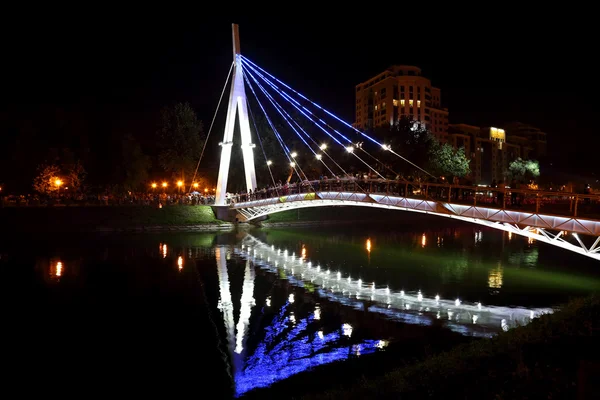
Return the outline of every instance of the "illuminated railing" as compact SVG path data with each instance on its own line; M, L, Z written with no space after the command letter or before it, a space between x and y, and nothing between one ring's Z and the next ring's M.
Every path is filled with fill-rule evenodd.
M293 184L286 187L270 188L256 191L255 193L234 195L230 198L231 204L234 208L243 208L247 202L264 199L303 193L320 192L347 192L384 195L431 200L456 204L479 206L524 212L540 213L552 215L596 219L600 219L600 195L582 194L567 192L533 190L529 189L497 188L478 186L469 186L438 183L422 183L400 180L348 179L331 179L327 180L306 181L301 184Z

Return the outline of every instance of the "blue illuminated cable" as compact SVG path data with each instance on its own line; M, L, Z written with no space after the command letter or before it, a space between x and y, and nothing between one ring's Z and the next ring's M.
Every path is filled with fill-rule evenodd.
M246 98L247 107L252 120L259 143L263 154L265 159L266 164L273 182L273 186L276 190L277 196L279 196L279 192L270 166L264 149L256 123L255 119L252 112L248 99Z
M292 162L294 166L291 168L295 168L297 166L301 173L304 177L304 180L308 181L311 188L314 192L314 189L310 183L310 181L307 176L302 169L298 163L294 160L289 162L291 166ZM265 93L264 89L260 84L259 82L255 81L255 82L261 91L267 95L269 94ZM250 83L245 74L244 73L244 78L247 82L249 86L250 84ZM267 97L268 100L272 101ZM300 180L302 181L301 177ZM282 139L281 139L282 141L284 140Z
M296 163L290 158L289 153L289 148L286 146L274 125L266 112L259 99L253 87L247 78L244 73L243 75L253 94L265 116L271 128L275 134L279 141L281 146L285 153L286 157L289 161L294 171L300 180L303 181L302 177L301 177L296 168Z
M258 69L291 91L312 104L345 125L383 148L385 146L376 140L330 112L311 100L263 69L253 62L244 56L242 56L242 63L245 63L254 70ZM387 150L388 151L422 171L427 174L435 178L435 176L430 173L388 147ZM302 106L296 100L292 100L303 108L310 112L307 108ZM334 131L343 137L343 135L335 130ZM275 84L271 84L274 86L279 90L280 90ZM265 81L268 78L262 77ZM320 118L319 120L325 123Z
M295 107L296 109L317 126L337 143L344 147L347 151L349 149L337 139L333 136L323 127L316 121L304 112L298 105L294 104L296 101L292 99L275 85L273 84L259 72L250 65L248 64L246 65L251 69L259 76L279 94L287 101ZM352 150L351 153L370 169L378 175L383 179L385 179L379 172L372 167L356 154ZM348 142L352 144L352 141L334 129L329 128L333 130L341 136L345 138ZM252 73L246 69L245 70L248 74L252 76ZM328 125L320 119L319 119L324 125ZM307 108L301 107L305 109ZM307 110L309 112L311 111ZM351 146L353 148L355 147Z
M343 124L360 134L374 143L382 146L383 144L379 142L375 139L357 129L350 124L335 115L300 93L289 86L257 65L246 57L242 55L242 60L247 62L267 75L279 83L305 100L309 102L326 113L334 118Z
M283 108L266 90L256 79L251 73L247 71L248 73L262 92L269 100L274 107L289 125L296 134L316 157L317 154L300 133L296 129L292 124L293 118ZM322 159L319 159L321 162L334 177L335 175L333 172L325 163ZM305 132L303 128L296 124L305 135L310 138L310 136Z

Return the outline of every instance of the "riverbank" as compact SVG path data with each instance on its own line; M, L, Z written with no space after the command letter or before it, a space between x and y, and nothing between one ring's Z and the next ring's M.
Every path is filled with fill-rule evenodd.
M366 369L356 365L364 371L363 376L349 380L345 379L334 369L329 369L331 382L330 389L300 393L284 383L279 386L274 386L264 394L305 400L387 398L417 399L426 398L497 399L554 398L587 399L600 392L600 352L596 344L600 331L600 299L597 295L588 298L573 300L560 311L540 317L528 325L510 330L491 339L479 339L419 361L390 357L386 375L370 378L367 369L370 363L365 357ZM311 375L307 374L301 387L310 387ZM311 374L320 374L322 379L322 370L316 369ZM299 393L296 397L290 396L293 392Z
M120 232L195 231L226 230L231 229L234 225L216 219L210 206L168 206L161 208L146 206L94 206L78 207L57 206L53 207L9 207L0 209L0 231L35 232Z

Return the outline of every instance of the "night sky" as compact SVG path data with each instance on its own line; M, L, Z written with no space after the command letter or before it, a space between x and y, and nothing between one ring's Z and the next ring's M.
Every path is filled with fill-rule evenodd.
M312 15L298 23L280 18L226 18L219 21L205 14L165 22L144 18L113 20L72 19L30 21L11 33L3 51L4 80L0 105L0 122L27 117L32 111L57 108L83 110L92 119L87 123L98 126L94 134L111 136L113 126L124 125L142 135L155 133L150 119L161 107L180 101L189 101L208 127L232 59L231 40L231 22L240 24L242 53L271 73L350 122L354 120L354 87L392 64L418 65L434 85L442 89L442 104L450 110L450 122L489 126L516 120L532 124L548 132L549 148L555 165L592 168L600 141L596 133L597 98L591 86L596 80L592 25L570 23L557 30L546 20L535 21L524 16L511 20L457 19L444 24L396 21L375 18L366 23L358 13L342 22ZM215 146L221 139L225 111L223 107L213 133Z

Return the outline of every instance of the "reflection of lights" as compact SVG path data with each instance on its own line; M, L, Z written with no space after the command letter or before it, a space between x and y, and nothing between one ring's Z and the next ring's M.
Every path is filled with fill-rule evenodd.
M478 310L481 310L482 309L482 305L481 302L478 302L477 304Z
M366 248L369 253L371 252L372 245L371 243L371 239L367 239L366 244Z
M317 332L319 339L323 340L324 339L324 335L323 331L318 331L318 334Z
M426 243L426 238L425 234L423 234L421 240L421 246L424 247L425 247Z
M439 302L440 298L440 296L438 295L435 296L435 301L438 302Z
M297 323L296 322L296 318L293 312L291 312L290 315L290 322L293 324Z
M307 252L305 247L303 245L301 252L301 258L303 259L307 258L306 257Z
M507 330L508 332L509 327L507 323L506 319L502 319L501 322L501 329L506 332Z
M417 299L419 300L417 301L423 301L423 296L420 290L418 293Z
M482 231L479 231L475 233L475 243L478 243L482 241Z
M350 337L352 334L353 329L351 325L347 323L345 323L342 325L343 335Z
M401 290L400 292L400 296L403 297L405 296L405 294L404 290Z
M56 265L56 267L55 276L59 277L62 276L63 266L62 262L60 261L58 261Z
M502 266L498 265L498 267L494 269L491 269L488 273L488 284L489 288L493 288L498 289L502 287L503 281L503 270Z
M320 308L318 305L315 309L314 315L314 319L316 320L320 320L321 316L321 313Z
M508 239L511 240L512 238L512 232L509 231L508 234Z
M388 341L384 340L379 340L376 345L376 347L381 349L387 347L388 345Z
M271 305L271 300L270 296L268 297L267 298L265 303L267 307L270 307Z
M177 261L178 269L181 271L183 267L183 257L181 256L179 256Z
M475 324L476 324L477 321L479 317L478 315L473 315L472 320L474 325Z
M533 244L535 240L534 238L530 237L528 237L528 244Z
M163 244L162 248L163 258L166 258L167 254L167 245L165 244Z
M457 306L457 307L461 305L461 303L460 299L457 298L455 301L455 306Z
M294 303L295 299L294 298L294 294L290 294L288 298L289 303Z

